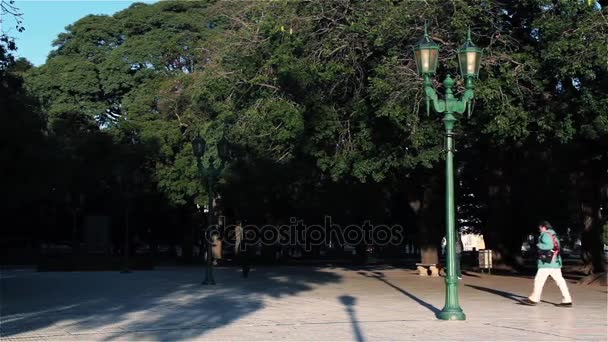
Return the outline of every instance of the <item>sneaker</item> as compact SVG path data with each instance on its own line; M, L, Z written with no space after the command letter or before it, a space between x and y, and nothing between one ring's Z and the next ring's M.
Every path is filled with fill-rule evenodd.
M528 298L525 298L520 301L521 304L525 305L534 306L538 304L538 302L533 301Z
M460 280L464 279L462 277L458 277L459 281Z
M563 303L555 304L555 306L562 307L571 307L573 306L572 302L566 302L568 303Z

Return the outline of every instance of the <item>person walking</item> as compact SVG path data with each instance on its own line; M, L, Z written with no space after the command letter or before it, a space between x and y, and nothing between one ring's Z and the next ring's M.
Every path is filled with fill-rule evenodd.
M561 269L562 265L562 260L560 250L560 244L556 234L551 225L548 221L541 221L538 228L540 233L539 240L537 244L538 252L538 260L537 265L538 269L534 281L534 286L532 294L527 298L523 299L521 303L527 305L537 305L540 301L543 288L547 277L551 276L559 288L563 297L561 303L555 305L562 307L572 307L572 300L566 282L562 275Z
M235 254L237 257L237 259L241 265L243 278L248 278L251 266L250 263L250 246L247 245L248 241L245 241L245 226L243 221L239 221L235 228Z
M463 249L463 244L461 239L461 235L458 231L456 235L456 236L455 257L456 255L455 266L456 274L458 278L458 279L462 279L461 264L461 260Z
M242 277L247 279L251 268L251 262L250 247L246 244L244 244L240 252L241 265L242 269Z

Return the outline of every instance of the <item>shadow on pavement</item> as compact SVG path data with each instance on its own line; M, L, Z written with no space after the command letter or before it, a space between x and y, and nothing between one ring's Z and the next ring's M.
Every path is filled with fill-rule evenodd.
M508 292L498 290L480 286L470 285L468 284L464 286L466 286L482 291L494 294L512 300L516 302L516 304L524 305L526 305L521 303L521 300L526 298L526 296L522 296L513 294ZM551 304L555 304L557 303L550 302L543 300L541 300L541 302Z
M374 271L372 276L365 272L359 271L358 274L367 277L376 279L384 283L405 295L427 309L434 313L435 315L441 311L441 310L429 303L419 298L407 291L393 284L387 280L385 276L382 272Z
M463 269L462 274L470 277L481 278L481 276L477 275L477 274L466 271L464 271Z
M46 273L28 272L1 279L2 309L1 316L2 330L0 335L2 339L25 333L35 334L39 329L41 334L56 333L69 335L69 331L83 333L83 340L94 339L93 334L86 338L87 333L103 332L107 339L123 339L130 333L141 334L141 340L178 340L200 338L210 329L223 326L244 318L256 311L265 307L265 300L269 298L282 298L310 290L316 285L339 282L341 276L314 268L303 271L292 272L289 268L258 269L247 279L242 279L239 269L219 269L216 279L219 285L211 286L200 285L203 274L201 268L179 268L166 270L136 272L125 274L114 272L72 272Z
M354 308L356 304L356 298L348 295L343 295L338 298L345 307L345 309L348 314L352 324L353 332L357 342L361 342L365 341L362 333L361 328L356 317L356 313Z
M477 290L478 290L490 293L509 299L519 303L522 299L527 298L524 296L516 295L511 293L494 289L480 286L466 284L465 286L473 288Z

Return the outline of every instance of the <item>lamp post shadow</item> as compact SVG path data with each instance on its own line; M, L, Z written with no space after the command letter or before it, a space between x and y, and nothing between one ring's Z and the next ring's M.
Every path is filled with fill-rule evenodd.
M353 330L354 336L355 334L356 341L361 342L365 341L355 313L354 307L356 304L356 298L348 295L343 295L338 298L342 304L346 307L345 309L348 314L352 324Z
M478 290L490 293L518 302L525 297L523 296L516 295L511 293L498 290L480 286L466 284L465 286L473 288L477 290Z
M380 272L374 272L374 275L369 275L364 272L357 272L361 275L367 277L376 279L384 283L389 286L405 295L419 304L432 312L436 315L442 311L440 309L410 293L386 280L384 274Z

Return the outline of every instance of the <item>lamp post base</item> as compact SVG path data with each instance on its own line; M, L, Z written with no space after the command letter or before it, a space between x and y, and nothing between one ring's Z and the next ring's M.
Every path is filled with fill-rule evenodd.
M443 320L466 320L466 316L462 310L463 309L457 308L443 308L436 316L437 318Z

